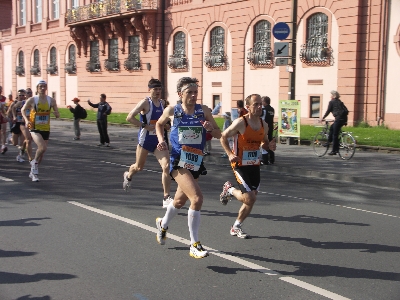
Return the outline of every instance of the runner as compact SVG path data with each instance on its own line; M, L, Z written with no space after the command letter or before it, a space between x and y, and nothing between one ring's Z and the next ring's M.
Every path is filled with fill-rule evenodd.
M25 151L25 139L23 134L21 130L21 125L24 121L21 111L22 106L25 101L26 96L26 92L23 88L18 91L17 99L11 104L9 108L12 118L11 117L13 124L11 128L12 136L12 144L19 147L19 153L15 159L19 162L24 162L23 155Z
M37 150L35 154L34 158L31 162L31 170L29 177L34 181L39 181L38 175L39 173L38 167L42 160L43 156L47 149L48 141L50 134L50 113L52 108L56 118L59 118L59 114L57 105L54 99L46 95L47 89L47 83L43 80L39 80L37 87L37 96L29 98L21 109L23 112L30 108L30 114L29 119L24 113L23 115L25 122L29 129L33 140L37 146Z
M221 142L222 146L227 154L237 181L239 185L239 189L234 188L228 180L224 185L220 197L220 201L225 206L232 195L242 204L235 222L230 231L230 235L248 239L249 235L244 232L241 227L243 222L247 218L255 204L260 182L260 144L263 149L268 149L275 150L276 146L274 140L269 143L268 136L268 125L260 118L262 114L262 105L261 96L257 94L252 94L246 98L246 107L249 113L237 119L222 133ZM230 150L229 139L234 136L234 147Z
M8 149L6 145L7 143L7 126L8 120L6 114L6 97L2 95L3 89L1 85L0 87L0 138L1 150L1 154L5 154L6 153Z
M211 132L214 138L220 138L221 132L216 123L208 107L200 104L196 104L198 92L197 78L183 77L178 82L177 88L178 94L181 99L176 106L170 106L165 109L163 114L156 123L156 130L159 143L156 148L162 151L167 150L167 145L164 139L164 126L172 116L174 116L171 129L170 140L172 149L170 156L170 173L172 178L177 182L178 186L174 201L169 204L166 212L163 218L156 218L156 224L158 231L156 238L159 244L164 245L166 238L166 233L170 222L178 213L189 199L190 205L188 212L188 224L191 242L189 253L191 257L198 258L203 258L208 256L208 252L202 247L198 237L198 232L200 224L200 211L203 201L203 196L198 183L198 179L200 175L205 175L205 168L203 162L203 153L205 142L206 131Z
M149 152L154 153L162 169L162 183L164 192L163 205L165 209L173 199L170 196L171 179L169 173L168 149L161 150L157 149L158 140L155 130L155 124L162 114L164 109L160 99L161 96L162 86L161 82L157 79L152 79L148 82L148 86L150 93L150 97L147 97L139 102L133 110L127 115L127 121L139 127L140 129L138 135L138 143L136 151L136 162L130 166L129 171L124 173L123 189L127 191L131 188L132 178L135 174L143 169ZM140 114L140 120L135 119L138 114Z

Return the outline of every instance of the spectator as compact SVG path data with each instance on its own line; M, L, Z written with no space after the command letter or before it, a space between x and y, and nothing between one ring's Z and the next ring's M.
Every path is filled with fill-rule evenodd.
M91 107L98 108L97 117L97 125L100 136L100 142L97 146L103 146L110 147L110 142L107 129L107 115L111 113L111 109L110 105L106 102L106 95L101 93L100 98L100 102L96 104L92 103L88 98L88 103Z
M237 101L237 105L238 113L239 117L241 117L246 114L248 113L248 112L244 106L244 102L243 100L239 100Z
M80 140L81 133L80 132L80 121L82 116L84 112L84 110L80 104L79 105L80 99L75 97L72 101L74 102L75 106L74 108L70 105L67 106L71 112L74 116L74 126L75 138L74 136L73 140Z
M262 119L267 123L268 127L268 137L269 141L272 141L273 137L274 121L274 109L270 104L271 99L267 96L263 96L265 97L262 97L263 112ZM274 152L270 149L266 150L262 147L262 164L266 165L275 163L275 156Z

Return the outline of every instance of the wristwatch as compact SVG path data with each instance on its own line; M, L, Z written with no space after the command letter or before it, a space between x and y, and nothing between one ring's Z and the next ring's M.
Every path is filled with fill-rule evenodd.
M145 127L147 124L146 123L142 123L141 126L141 128L145 128Z

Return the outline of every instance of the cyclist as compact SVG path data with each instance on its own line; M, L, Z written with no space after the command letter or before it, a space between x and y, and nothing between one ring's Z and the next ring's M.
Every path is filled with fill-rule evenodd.
M327 110L322 118L322 121L325 121L325 119L331 112L335 118L334 122L331 126L329 131L328 144L323 146L328 147L331 142L332 144L332 150L328 155L336 155L339 150L339 133L342 127L347 124L347 112L343 108L344 105L340 99L340 95L337 91L333 90L331 92L331 99L328 105Z

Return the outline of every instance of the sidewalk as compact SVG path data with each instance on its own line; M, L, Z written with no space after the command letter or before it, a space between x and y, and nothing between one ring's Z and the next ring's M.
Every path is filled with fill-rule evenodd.
M276 160L274 165L261 166L263 172L278 172L311 177L331 179L365 184L383 187L400 189L400 155L396 154L376 152L376 147L369 148L365 147L358 149L351 160L345 161L336 156L332 157L327 155L321 158L315 155L311 146L299 145L278 144L275 154ZM66 120L58 120L52 119L51 124L51 135L50 139L71 143L80 143L95 147L99 142L99 136L96 123L88 122L81 122L82 137L80 141L73 141L74 134L72 121ZM109 133L111 144L111 148L101 148L101 149L113 151L135 151L137 144L137 136L138 128L131 126L113 125L109 125ZM221 165L229 165L228 159L221 157L223 150L218 139L212 139L212 154L205 157L205 162Z

